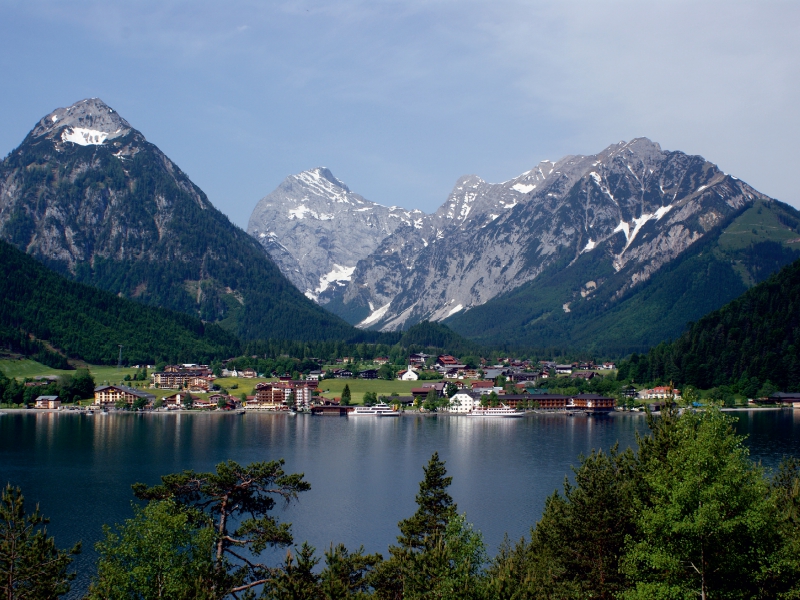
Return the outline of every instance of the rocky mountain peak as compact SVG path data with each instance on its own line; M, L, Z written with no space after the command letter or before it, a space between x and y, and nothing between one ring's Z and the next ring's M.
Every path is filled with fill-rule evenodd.
M339 188L347 192L351 192L346 184L334 176L330 170L326 167L317 167L306 171L294 176L298 180L313 185L321 185L326 186L329 184L335 188Z
M70 142L81 145L100 145L110 140L126 135L133 129L130 124L115 111L99 98L91 98L79 101L66 108L59 108L41 119L31 133L32 137L45 137L56 142Z
M316 167L288 177L274 190L259 201L250 218L247 231L261 243L288 278L309 297L322 302L326 302L326 294L347 283L358 261L373 253L381 241L401 226L415 226L421 217L421 212L388 207L372 202L353 192L326 167Z

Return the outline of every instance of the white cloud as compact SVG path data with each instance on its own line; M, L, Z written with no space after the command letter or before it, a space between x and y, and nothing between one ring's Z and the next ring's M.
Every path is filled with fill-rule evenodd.
M294 0L290 2L141 2L137 3L75 2L17 4L11 17L14 27L0 25L0 46L8 78L12 84L0 123L0 139L7 152L22 139L13 101L26 111L37 108L27 127L52 109L92 94L106 99L189 172L221 208L242 225L256 201L290 173L325 163L355 190L378 202L432 210L444 200L457 176L472 172L494 181L509 179L542 159L598 151L609 144L645 134L666 148L698 153L766 193L800 206L794 182L794 149L800 130L800 35L800 4L795 2L575 1L555 2L436 0L367 2ZM58 45L62 67L48 71L49 96L60 99L42 104L40 68L52 56L44 41ZM104 77L85 90L73 74L89 65ZM201 140L214 138L218 144L211 148Z

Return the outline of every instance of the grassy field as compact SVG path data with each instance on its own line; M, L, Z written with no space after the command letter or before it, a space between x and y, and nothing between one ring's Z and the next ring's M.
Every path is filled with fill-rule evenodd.
M8 378L19 378L68 374L72 371L65 371L51 368L31 360L0 360L0 369Z
M0 369L7 377L20 379L28 377L49 376L67 374L72 374L76 371L68 371L51 368L32 360L0 360ZM125 375L134 375L138 369L124 367L120 370L116 366L88 365L89 370L95 380L99 384L107 383L112 384L123 383Z
M259 378L248 379L242 378L218 378L214 382L223 389L227 389L229 394L238 397L243 393L247 395L253 395L255 387L259 382L271 381L271 379ZM235 389L231 389L234 385L239 386Z
M757 202L734 221L723 233L719 239L719 246L726 250L733 250L745 248L751 244L766 241L775 241L784 245L798 238L798 234L779 221L774 211L764 206L762 202ZM788 247L797 247L796 243Z
M324 397L331 398L340 397L345 385L349 385L352 401L355 403L363 403L364 392L375 392L379 395L389 395L395 391L398 395L411 395L410 390L415 387L421 387L422 382L375 380L351 379L328 379L319 382L319 389Z

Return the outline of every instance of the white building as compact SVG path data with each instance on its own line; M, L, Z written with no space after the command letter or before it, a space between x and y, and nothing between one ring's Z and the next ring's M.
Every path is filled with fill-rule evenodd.
M418 374L413 370L411 365L409 365L407 370L402 372L398 375L398 379L404 381L417 381L419 378Z
M468 413L480 406L480 395L473 392L461 391L453 395L450 399L450 406L449 411L456 413Z
M650 389L644 389L639 392L638 397L644 399L681 399L681 394L679 389L675 389L667 386L660 386Z

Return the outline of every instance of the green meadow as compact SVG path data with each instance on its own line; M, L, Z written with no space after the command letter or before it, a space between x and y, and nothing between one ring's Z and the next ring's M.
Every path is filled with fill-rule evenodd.
M349 385L352 401L354 403L363 403L363 397L366 392L374 392L380 395L390 395L394 393L407 396L411 394L411 389L415 387L420 387L423 382L400 381L353 379L328 379L319 382L319 389L324 397L329 398L340 397L345 385Z

